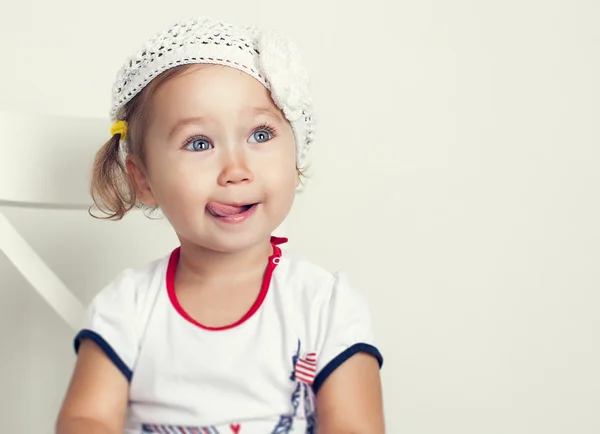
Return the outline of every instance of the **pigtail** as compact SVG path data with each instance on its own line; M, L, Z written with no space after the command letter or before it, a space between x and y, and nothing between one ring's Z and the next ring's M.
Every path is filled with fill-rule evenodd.
M134 184L129 176L124 162L121 156L120 148L121 134L115 134L109 141L105 143L97 153L94 161L90 189L91 195L96 206L107 217L98 217L93 215L90 207L90 215L96 218L119 220L123 218L125 214L135 206L137 201L136 197Z
M102 146L96 155L93 167L90 190L95 206L106 216L100 217L93 215L90 207L90 215L95 218L115 220L121 220L125 214L138 205L144 207L138 201L134 183L126 168L121 149L121 135L115 130L112 138ZM154 79L123 107L117 118L127 122L126 133L126 151L140 164L145 163L144 135L149 115L150 100L156 89L168 79L198 65L186 64L167 70Z

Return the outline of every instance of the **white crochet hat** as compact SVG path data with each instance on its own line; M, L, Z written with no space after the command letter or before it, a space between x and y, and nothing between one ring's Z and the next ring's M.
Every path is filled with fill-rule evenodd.
M113 89L113 97L110 115L112 122L118 121L124 115L122 111L125 104L133 98L153 79L166 70L181 65L195 63L203 63L225 65L244 71L262 83L271 93L273 101L282 110L292 127L296 142L298 167L302 165L313 140L315 125L309 86L309 78L301 59L297 47L289 40L271 30L264 30L252 27L241 27L208 18L202 18L177 23L148 41L136 54L129 58L118 74Z

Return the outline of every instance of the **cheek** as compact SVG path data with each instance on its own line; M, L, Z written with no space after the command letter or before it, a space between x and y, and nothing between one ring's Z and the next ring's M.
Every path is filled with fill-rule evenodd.
M155 158L150 168L150 176L151 186L154 194L161 207L166 208L175 207L179 204L184 205L189 205L191 201L195 201L202 200L206 193L206 186L210 185L209 180L211 174L205 170L201 170L194 161L170 159L166 155L161 158Z
M294 164L290 166L280 166L276 171L272 166L267 173L265 180L269 190L272 195L276 195L286 204L289 200L289 199L294 197L296 186L296 172Z

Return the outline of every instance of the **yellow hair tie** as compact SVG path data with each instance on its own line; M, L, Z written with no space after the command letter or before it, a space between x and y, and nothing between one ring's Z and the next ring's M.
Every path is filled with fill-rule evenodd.
M116 121L112 126L110 132L111 130L111 135L120 134L120 139L122 140L126 140L127 128L128 125L126 121Z

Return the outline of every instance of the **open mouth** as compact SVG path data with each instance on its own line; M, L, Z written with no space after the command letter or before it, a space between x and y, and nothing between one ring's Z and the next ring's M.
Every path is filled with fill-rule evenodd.
M216 202L211 202L206 205L207 211L212 215L216 217L233 217L242 215L246 213L256 207L258 203L247 204L243 205L233 205Z

